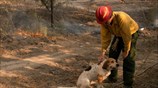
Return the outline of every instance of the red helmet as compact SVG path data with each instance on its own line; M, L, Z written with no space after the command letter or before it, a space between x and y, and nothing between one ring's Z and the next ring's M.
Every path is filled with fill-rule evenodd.
M98 23L101 24L108 21L112 15L112 11L111 6L101 6L97 8L96 13L96 18Z

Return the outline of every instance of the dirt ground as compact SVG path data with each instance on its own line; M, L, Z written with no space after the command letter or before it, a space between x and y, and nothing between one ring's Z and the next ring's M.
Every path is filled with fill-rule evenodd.
M100 54L100 38L99 27L95 21L95 16L94 12L96 7L100 5L105 5L103 0L72 0L71 3L67 3L65 8L61 7L54 11L57 13L63 13L61 14L55 14L55 20L56 26L53 28L50 27L50 14L38 1L37 5L35 1L23 0L17 2L16 0L0 0L0 39L1 37L0 50L1 55L0 58L0 88L43 88L72 87L76 86L76 82L78 77L83 70L91 63L97 63L97 59ZM140 0L143 2L139 2L136 0L126 1L126 3L122 3L118 0L104 0L111 4L114 10L122 10L128 13L138 22L141 27L145 27L145 30L140 35L137 44L136 67L135 77L134 88L158 88L158 42L157 38L158 28L154 26L156 23L153 22L152 18L147 18L143 14L147 13L148 9L150 9L153 3L158 3L158 2L150 0ZM119 62L119 74L118 82L113 84L109 83L105 83L105 88L122 88L122 58L120 55ZM134 9L132 8L140 5L141 8ZM152 24L146 25L147 21ZM47 32L46 32L41 29L47 29ZM40 33L35 30L39 29ZM49 36L45 36L46 33Z

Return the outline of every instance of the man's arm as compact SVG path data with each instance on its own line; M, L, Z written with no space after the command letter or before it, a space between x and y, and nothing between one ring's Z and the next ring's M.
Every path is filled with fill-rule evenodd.
M102 53L100 57L101 58L103 58L106 52L109 45L110 45L111 39L111 34L108 29L105 28L104 25L101 25L101 41L102 49Z

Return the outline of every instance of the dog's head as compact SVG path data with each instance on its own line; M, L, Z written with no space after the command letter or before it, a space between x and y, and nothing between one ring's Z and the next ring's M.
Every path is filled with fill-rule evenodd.
M110 70L115 69L120 65L116 62L116 60L112 58L108 58L103 62L102 69Z

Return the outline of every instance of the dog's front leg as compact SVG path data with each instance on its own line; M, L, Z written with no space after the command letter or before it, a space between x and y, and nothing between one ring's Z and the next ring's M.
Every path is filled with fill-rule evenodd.
M101 75L98 75L98 83L97 88L104 88L102 83L104 79L105 78Z
M104 78L102 75L98 75L98 83L101 84L103 82Z

